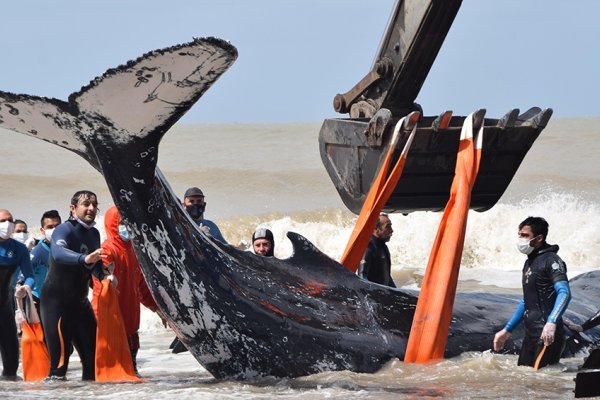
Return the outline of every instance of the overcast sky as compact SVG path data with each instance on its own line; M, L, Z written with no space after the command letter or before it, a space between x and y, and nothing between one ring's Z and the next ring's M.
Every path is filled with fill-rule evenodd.
M18 0L3 3L0 21L0 90L66 99L69 95L109 68L122 64L148 51L190 41L192 37L215 36L228 40L238 48L239 59L187 114L182 122L319 122L326 118L337 117L331 105L334 94L347 91L369 71L395 1L391 0L171 0L167 1L145 0L67 0L47 1ZM488 108L487 117L500 117L512 108L549 107L554 109L556 117L600 116L600 22L600 0L465 0L417 100L427 115L436 115L448 109L463 116L479 108Z

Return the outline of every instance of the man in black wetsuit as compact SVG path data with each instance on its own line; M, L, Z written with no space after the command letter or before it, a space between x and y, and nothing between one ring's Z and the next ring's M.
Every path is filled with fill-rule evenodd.
M2 379L15 379L19 360L19 345L15 320L14 305L12 297L11 283L14 273L19 267L24 277L24 283L13 294L18 297L23 297L26 293L27 287L32 288L34 284L33 272L29 256L29 252L25 245L11 238L14 228L14 220L12 215L7 209L0 209L0 352L3 366Z
M549 245L546 241L549 224L541 217L529 217L519 224L517 247L519 251L527 256L523 269L522 283L524 296L511 319L502 330L495 334L493 344L496 351L501 350L511 331L523 320L525 321L525 334L518 361L518 365L534 366L539 355L545 346L547 346L538 367L541 367L558 362L564 347L565 340L562 316L570 300L570 290L566 273L566 264L557 254L559 247L555 245Z
M358 275L362 278L375 283L392 287L396 287L391 275L391 261L389 249L386 244L390 239L393 233L392 223L388 216L382 213L379 216L373 233L358 270Z
M98 209L97 195L89 191L77 191L71 199L69 220L57 226L53 231L50 248L50 266L41 292L41 315L45 337L50 358L50 369L48 379L64 379L68 368L71 343L75 348L82 360L82 380L95 380L96 320L88 298L88 292L92 272L101 279L104 275L100 242L100 235L97 229L93 227Z

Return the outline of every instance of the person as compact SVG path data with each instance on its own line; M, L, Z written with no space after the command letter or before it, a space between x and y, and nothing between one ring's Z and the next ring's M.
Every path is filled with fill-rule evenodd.
M212 221L204 218L204 214L207 202L205 201L205 197L201 189L197 187L189 187L184 194L184 199L182 204L187 213L207 236L211 236L223 243L228 244L217 225ZM177 337L172 342L169 347L175 354L187 351L187 350Z
M252 234L252 246L254 253L261 256L270 257L274 257L274 238L273 234L269 229L263 228L259 228Z
M372 236L359 266L358 275L362 278L372 282L396 288L396 286L391 275L391 259L389 250L386 244L392 236L393 232L391 219L384 213L380 213Z
M227 243L216 224L210 220L204 218L204 214L206 207L205 197L201 189L197 187L189 187L184 194L183 206L192 219L195 221L205 234L211 236L225 244Z
M14 224L14 230L12 238L21 243L25 244L25 245L29 251L35 246L36 242L34 237L30 237L28 233L28 227L25 221L19 219L15 219Z
M539 368L558 362L564 347L564 331L561 317L567 307L571 297L568 279L566 273L567 268L565 263L558 255L559 246L546 243L549 226L546 220L540 217L528 217L519 224L517 247L520 252L528 256L524 264L522 277L523 297L512 317L503 329L496 333L493 342L494 350L498 351L502 349L511 332L523 320L525 324L525 334L519 356L518 365L534 366L545 345L546 347L539 364Z
M42 214L40 222L41 226L40 231L44 234L44 238L31 250L31 259L35 280L35 285L32 289L32 293L35 305L39 314L40 311L39 302L41 295L41 288L45 280L49 268L50 246L52 234L54 230L62 221L58 211L56 210L48 210Z
M47 379L65 379L68 367L71 344L77 349L82 365L82 380L95 380L96 320L88 298L91 273L101 278L111 272L103 268L99 231L94 226L98 208L97 195L90 191L84 190L75 193L71 199L69 219L55 228L51 236L50 247L50 265L44 284L42 285L40 303L42 323L50 360L50 371Z
M2 379L16 379L19 357L19 344L18 340L11 286L12 278L17 268L20 268L24 277L24 283L18 287L14 294L21 298L25 296L28 288L33 287L35 282L28 251L25 245L11 238L14 228L14 220L12 215L7 209L0 209L0 352L3 366Z
M40 240L30 252L30 257L35 280L35 284L32 290L32 295L37 312L40 314L40 308L39 303L41 288L47 274L49 262L50 239L53 228L60 224L61 220L60 216L56 210L46 211L42 216L40 232L45 234L45 239ZM20 273L20 268L18 268L13 276L13 286L22 285L23 277ZM23 317L20 310L15 311L16 314L17 328L19 334L21 334ZM25 310L27 310L28 304L26 301L25 306Z
M119 306L122 315L134 369L138 375L136 358L140 345L138 332L140 324L140 302L153 312L157 311L157 306L153 299L142 273L126 228L122 222L117 208L113 206L107 210L104 217L105 231L107 238L102 244L102 253L107 257L102 260L105 266L113 264L113 275L117 278ZM93 275L94 297L91 303L95 311L102 286L101 281Z

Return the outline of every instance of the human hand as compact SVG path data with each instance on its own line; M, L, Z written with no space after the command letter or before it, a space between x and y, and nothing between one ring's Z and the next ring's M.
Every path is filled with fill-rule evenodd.
M506 341L510 336L510 332L509 332L504 329L502 329L502 330L496 333L494 337L493 344L494 351L498 351L502 350Z
M250 249L251 245L248 241L242 239L236 247L237 249L245 251L246 250Z
M19 309L18 308L15 312L15 321L17 328L17 332L20 333L22 332L22 324L24 319L22 311Z
M86 256L84 260L85 263L89 265L95 264L97 262L107 257L107 256L102 254L102 248L99 248L94 251Z
M199 227L205 235L210 236L211 236L210 232L210 228L209 227L202 224L200 224Z
M572 321L566 318L563 318L563 323L571 330L577 332L583 332L583 329L581 325L576 324Z
M27 294L27 289L31 290L29 286L27 285L18 285L16 288L15 293L15 297L21 299L19 298L24 298Z
M103 265L103 273L106 275L112 275L114 272L115 267L114 262L110 262L109 264Z
M114 288L117 288L118 284L118 280L115 275L110 274L104 278L107 279L110 281Z
M542 331L541 338L544 343L546 346L550 346L554 341L555 334L556 328L556 324L548 322L544 326Z

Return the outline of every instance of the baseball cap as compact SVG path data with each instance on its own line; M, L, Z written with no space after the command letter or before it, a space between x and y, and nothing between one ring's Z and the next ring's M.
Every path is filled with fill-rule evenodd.
M197 187L190 187L185 191L184 198L190 197L193 196L202 196L204 197L202 190Z

